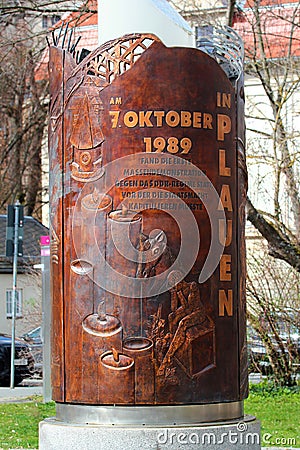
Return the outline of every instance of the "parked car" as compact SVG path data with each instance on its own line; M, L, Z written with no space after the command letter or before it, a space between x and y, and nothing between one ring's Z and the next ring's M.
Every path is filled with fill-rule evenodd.
M24 340L17 338L15 340L15 357L14 366L15 370L14 375L14 384L17 385L21 383L23 379L30 377L34 370L34 358L31 352L30 347ZM12 340L10 335L4 334L0 334L0 386L9 386L10 382L11 362L11 352Z
M35 361L34 370L34 374L40 376L42 376L43 368L43 344L41 326L39 326L29 331L21 336L22 340L23 339L30 345L32 354L33 354Z
M274 316L274 320L276 324L276 329L286 352L293 357L293 364L296 371L299 371L300 353L300 332L297 324L300 322L295 319L294 312L287 310L283 312L279 311ZM270 361L267 355L265 346L261 338L255 330L248 324L247 331L247 340L248 350L249 368L251 372L256 372L258 371L266 375L271 374L272 372ZM266 321L265 327L277 353L277 357L280 358L282 353L274 337L271 329ZM262 323L267 320L262 316L260 319Z
M40 326L33 329L22 335L22 339L26 340L28 342L33 345L42 345L41 326Z
M249 368L249 372L260 372L265 375L271 374L271 365L266 353L266 349L264 344L259 336L255 332L252 327L248 326L247 333L248 360Z

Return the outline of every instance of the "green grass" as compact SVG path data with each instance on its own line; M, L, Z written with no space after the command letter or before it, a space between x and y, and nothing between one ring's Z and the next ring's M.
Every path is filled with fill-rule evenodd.
M266 384L251 387L250 397L245 401L245 413L256 416L261 421L262 431L262 446L272 447L272 446L292 448L300 447L299 425L300 421L300 392L286 389L276 390L270 385ZM0 404L0 449L21 448L38 448L38 425L41 420L55 415L55 404L52 402L47 404L43 404L39 396L35 400L22 403L8 403Z
M23 403L12 403L0 404L0 449L21 448L38 448L38 425L40 421L47 417L55 415L55 405L53 402L46 404L41 403L41 398L38 398L34 401Z
M261 421L261 445L267 447L275 446L280 447L295 448L300 447L300 394L299 390L286 389L275 389L271 384L263 383L263 384L251 387L249 397L245 402L245 413L256 416Z

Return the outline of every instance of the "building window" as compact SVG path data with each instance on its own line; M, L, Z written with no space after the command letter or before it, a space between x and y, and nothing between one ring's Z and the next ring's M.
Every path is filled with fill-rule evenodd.
M62 16L57 15L49 16L44 15L43 17L42 15L42 26L45 30L46 29L60 21L61 17Z
M42 19L42 27L45 28L43 29L48 28L48 16L43 16Z
M61 17L59 15L55 15L51 17L51 21L52 25L56 24L59 20L60 22Z
M213 35L213 26L209 25L206 25L202 26L197 26L196 29L196 42L198 43L204 40L211 39Z
M8 318L12 318L12 314L13 296L13 290L7 290L6 293L6 317ZM22 317L22 290L16 290L16 317Z

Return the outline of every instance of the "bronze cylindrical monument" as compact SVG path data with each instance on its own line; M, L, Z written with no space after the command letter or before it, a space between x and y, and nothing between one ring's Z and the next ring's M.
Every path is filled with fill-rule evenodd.
M50 83L51 93L49 139L51 168L52 305L52 374L53 398L60 406L59 411L78 405L103 408L114 405L115 424L126 406L141 408L141 417L135 420L144 423L146 413L158 419L167 406L175 408L177 418L185 423L193 420L186 407L193 406L198 422L242 417L242 402L247 394L247 365L245 335L245 272L244 209L246 178L244 158L244 105L242 68L233 75L226 70L226 61L215 59L199 49L166 47L155 35L135 33L104 44L78 63L67 50L54 46L50 48ZM205 405L210 413L202 414Z

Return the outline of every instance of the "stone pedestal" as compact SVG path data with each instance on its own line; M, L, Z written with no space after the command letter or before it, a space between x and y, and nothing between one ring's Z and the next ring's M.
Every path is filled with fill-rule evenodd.
M240 421L217 422L191 426L126 426L66 423L55 418L46 419L40 423L39 436L39 450L46 450L130 450L146 450L150 449L161 450L179 450L207 448L211 450L260 450L260 424L253 416L245 416Z

